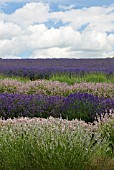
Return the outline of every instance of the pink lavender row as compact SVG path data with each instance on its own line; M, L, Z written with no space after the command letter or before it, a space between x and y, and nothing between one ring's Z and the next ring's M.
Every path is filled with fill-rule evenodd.
M48 96L35 94L33 95L21 94L17 94L1 93L0 96L0 116L4 119L12 118L17 117L37 117L46 118L50 116L56 117L60 117L60 116L64 119L70 119L68 120L77 119L81 119L85 121L86 122L92 122L96 120L97 120L98 116L100 117L105 116L106 113L110 113L110 110L112 110L112 114L114 114L114 99L110 99L100 98L91 94L85 93L81 93L77 93L71 94L67 97L53 96Z
M42 80L30 81L26 83L21 82L14 80L7 79L3 80L0 80L0 92L16 93L33 94L37 94L52 95L67 96L72 93L80 92L83 93L85 92L90 93L97 96L101 97L110 98L114 98L114 84L108 83L83 83L71 85L71 86L66 83L62 83L55 81Z
M50 117L46 119L47 118L39 118L33 117L35 118L23 117L18 118L3 120L4 119L0 119L0 124L2 127L6 125L20 125L22 126L24 124L34 125L35 124L43 126L47 125L52 126L57 126L61 127L64 132L66 125L67 127L67 128L71 130L75 130L81 126L82 127L84 127L84 129L87 129L91 131L91 132L94 131L94 132L101 127L101 123L102 125L104 124L113 123L114 121L114 114L109 116L107 115L103 118L102 116L102 119L98 121L100 122L94 122L94 124L92 123L86 123L85 121L77 120L79 119L74 119L70 121L66 119L58 118L53 118L51 115Z

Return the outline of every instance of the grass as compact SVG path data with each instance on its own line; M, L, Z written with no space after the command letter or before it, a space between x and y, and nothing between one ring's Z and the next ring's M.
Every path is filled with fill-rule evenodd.
M20 82L29 82L30 80L30 79L18 76L10 76L2 74L0 74L0 80L8 79L11 80L16 80Z
M57 75L59 74L53 75L54 76L50 77L50 80L62 82L65 82L69 84L69 85L73 85L75 83L87 82L91 82L100 83L98 82L105 83L103 82L108 83L114 83L114 75L108 76L104 74L100 73L95 73L97 74L93 73L89 73L91 74L87 74L81 77L82 76L70 76L65 74Z
M79 122L74 129L74 123L70 124L60 121L55 121L52 123L47 124L46 122L42 123L34 122L29 122L20 120L19 122L13 123L0 124L0 170L52 170L93 170L95 169L100 170L104 170L103 167L106 168L107 166L107 160L110 167L110 170L114 170L113 168L114 162L114 158L109 147L108 140L107 136L103 137L100 130L94 132L94 136L92 131L83 127Z
M59 75L55 74L57 75L52 75L54 76L50 77L50 80L54 81L65 82L70 85L73 85L75 83L79 83L83 81L84 80L80 77L70 76L63 74Z

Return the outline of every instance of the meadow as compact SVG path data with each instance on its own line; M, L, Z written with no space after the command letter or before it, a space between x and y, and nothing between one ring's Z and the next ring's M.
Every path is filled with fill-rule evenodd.
M114 59L110 59L39 59L35 60L29 59L17 60L19 59L9 60L0 60L0 170L78 170L114 170Z

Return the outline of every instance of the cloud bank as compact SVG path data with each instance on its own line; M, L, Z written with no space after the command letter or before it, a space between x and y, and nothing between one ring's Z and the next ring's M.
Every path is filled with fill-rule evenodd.
M58 6L59 11L52 11L49 3L39 2L32 2L24 4L24 6L16 10L11 14L7 14L2 11L0 13L0 57L5 58L24 58L22 57L31 58L101 58L110 57L114 56L114 5L98 7L92 7L84 8L77 9L74 5L64 6L62 5ZM8 0L4 1L8 3ZM1 0L0 3L4 3Z

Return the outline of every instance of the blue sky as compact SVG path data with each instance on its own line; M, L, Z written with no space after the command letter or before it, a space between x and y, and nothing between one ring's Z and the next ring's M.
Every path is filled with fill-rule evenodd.
M75 5L75 8L89 7L94 6L99 6L110 5L114 3L114 1L112 0L95 0L97 1L89 0L69 0L71 1L67 0L52 0L54 1L47 0L43 0L45 1L40 1L40 2L41 2L50 3L50 8L51 6L52 11L59 11L60 9L59 10L58 5L66 5L64 6L71 5ZM19 2L20 1L16 1L16 2L13 0L8 2L7 0L4 4L1 4L0 9L3 10L4 13L9 14L13 13L15 10L20 8L24 6L27 2L27 0L25 2L24 0ZM40 0L36 1L38 0L33 1L31 0L30 1L28 0L28 2L38 2Z
M6 14L10 14L14 12L16 10L22 7L24 7L22 6L26 3L19 2L21 3L7 2L3 5L1 5L0 9Z
M113 0L95 0L97 1L89 0L52 0L41 0L43 1L35 0L0 0L0 55L3 58L47 58L62 58L101 58L110 57L114 56L114 4Z

